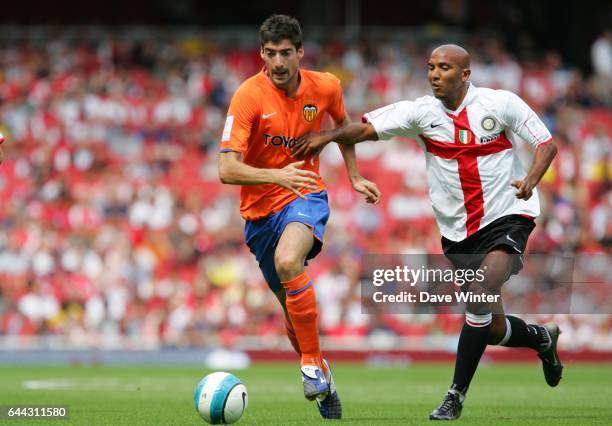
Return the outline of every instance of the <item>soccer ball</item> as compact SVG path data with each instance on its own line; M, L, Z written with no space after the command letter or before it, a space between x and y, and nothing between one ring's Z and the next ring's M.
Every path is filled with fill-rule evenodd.
M204 377L197 386L194 396L195 409L205 421L211 424L228 424L233 423L239 420L247 407L248 401L248 395L246 387L237 377L229 373L223 372L215 372Z

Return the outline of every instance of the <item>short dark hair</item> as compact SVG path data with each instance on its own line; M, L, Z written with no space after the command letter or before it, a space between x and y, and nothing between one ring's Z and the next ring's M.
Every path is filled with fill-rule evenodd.
M302 32L299 23L295 18L285 15L277 14L273 14L264 21L260 28L260 36L261 46L269 42L276 44L286 39L289 40L298 50L302 45Z

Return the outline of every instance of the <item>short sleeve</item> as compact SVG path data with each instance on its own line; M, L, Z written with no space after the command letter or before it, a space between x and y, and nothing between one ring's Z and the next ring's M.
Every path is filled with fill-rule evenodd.
M333 80L333 87L332 100L329 107L328 112L331 116L336 124L342 123L345 117L345 107L344 103L343 92L340 80L332 74L329 74Z
M363 116L363 121L368 122L372 124L380 140L387 140L395 136L406 137L415 137L419 132L417 122L415 102L411 101L403 101L385 106L368 113Z
M519 97L513 93L508 92L508 99L505 107L502 112L502 119L508 128L534 147L549 141L552 137L549 131L534 111Z
M253 96L243 89L239 88L232 98L228 111L221 140L220 151L225 152L232 151L244 153L247 149L252 130L258 118L258 105Z

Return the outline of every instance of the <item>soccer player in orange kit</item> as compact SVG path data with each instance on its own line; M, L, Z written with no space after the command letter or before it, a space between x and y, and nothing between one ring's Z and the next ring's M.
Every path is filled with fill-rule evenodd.
M240 213L245 220L245 240L256 259L271 290L275 293L285 312L287 334L295 350L301 357L301 369L305 398L316 401L322 417L332 419L341 419L341 405L328 363L323 359L319 343L317 303L311 279L305 269L306 262L321 252L324 230L329 214L325 185L318 174L319 160L316 154L304 161L295 161L290 150L297 138L306 133L319 131L325 114L329 114L337 126L349 123L350 119L345 111L340 81L332 74L300 69L299 63L304 54L301 29L296 19L283 15L271 15L260 27L261 56L265 65L262 71L245 81L233 96L223 132L219 160L219 173L222 183L242 185ZM376 185L360 176L357 170L354 147L342 147L342 153L353 188L364 195L367 202L377 204L381 195Z

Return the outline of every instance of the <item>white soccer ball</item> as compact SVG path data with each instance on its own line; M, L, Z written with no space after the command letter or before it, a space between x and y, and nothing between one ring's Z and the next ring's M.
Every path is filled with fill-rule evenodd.
M204 377L197 386L194 396L195 409L205 421L211 424L228 424L233 423L239 420L243 414L248 404L248 395L246 387L237 377L229 373L223 372L215 372Z

